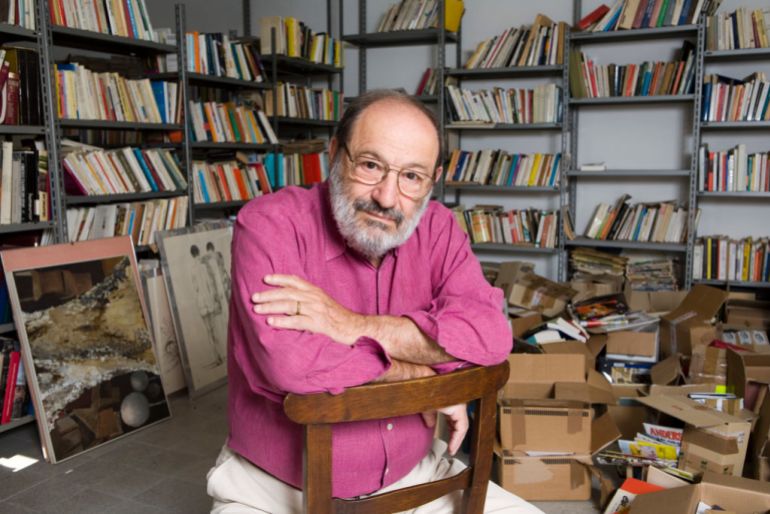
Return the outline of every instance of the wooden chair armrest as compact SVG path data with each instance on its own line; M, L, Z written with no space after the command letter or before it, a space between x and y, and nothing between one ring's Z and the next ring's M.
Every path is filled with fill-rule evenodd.
M509 364L505 361L495 366L467 368L446 374L398 382L369 384L351 388L338 395L323 393L304 395L288 394L284 401L284 411L292 421L302 424L334 423L388 418L418 413L460 403L465 403L482 397L492 391L497 391L506 383L509 373Z

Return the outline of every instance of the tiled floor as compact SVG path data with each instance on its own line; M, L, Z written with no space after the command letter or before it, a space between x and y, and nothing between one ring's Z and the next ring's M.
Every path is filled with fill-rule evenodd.
M106 445L60 464L52 465L43 462L35 426L31 424L0 435L0 457L6 458L19 454L38 459L37 463L15 473L0 466L0 514L42 513L87 514L150 514L169 513L192 514L209 512L210 502L205 490L205 474L213 463L226 435L226 388L224 387L197 400L193 406L185 397L172 398L172 419L133 435ZM598 512L588 501L538 504L548 514L593 514Z

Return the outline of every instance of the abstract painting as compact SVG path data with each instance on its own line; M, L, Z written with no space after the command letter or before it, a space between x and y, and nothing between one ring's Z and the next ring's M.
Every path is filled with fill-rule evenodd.
M0 253L14 313L16 328L22 344L22 355L27 370L45 457L49 461L58 462L168 418L170 412L158 370L140 287L133 247L128 236L75 243L9 250Z
M205 223L191 227L158 233L156 237L160 250L162 267L177 338L180 348L190 396L195 397L221 385L227 380L227 330L231 287L230 272L232 227L222 223Z

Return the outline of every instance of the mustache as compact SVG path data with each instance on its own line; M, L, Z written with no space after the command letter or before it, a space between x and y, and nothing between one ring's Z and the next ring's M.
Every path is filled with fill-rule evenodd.
M404 221L404 214L394 208L384 208L372 200L358 199L353 202L353 207L355 211L366 212L389 218L395 222L398 227Z

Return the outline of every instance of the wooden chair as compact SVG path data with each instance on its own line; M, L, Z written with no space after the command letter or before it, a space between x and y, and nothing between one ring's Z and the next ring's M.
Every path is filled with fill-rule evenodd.
M304 426L303 482L304 488L304 513L312 514L389 514L415 508L456 490L463 490L462 514L482 514L491 470L495 427L497 391L506 383L509 373L508 362L496 366L470 368L443 375L400 382L365 385L349 389L342 394L287 395L284 404L285 412L290 419ZM471 427L470 466L456 476L362 499L349 500L332 498L331 454L332 424L353 421L381 419L419 413L447 406L475 401L477 405Z

